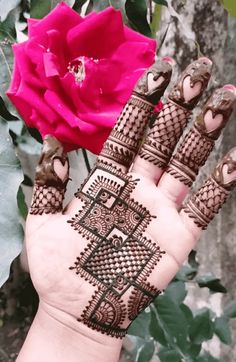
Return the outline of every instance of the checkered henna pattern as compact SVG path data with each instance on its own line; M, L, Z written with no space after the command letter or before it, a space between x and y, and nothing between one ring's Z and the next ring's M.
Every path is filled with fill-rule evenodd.
M159 61L147 70L138 82L129 100L120 115L117 122L108 139L104 145L101 153L99 159L104 158L108 159L126 167L129 168L136 154L142 140L143 133L149 122L150 116L152 115L154 107L164 92L170 80L172 69L169 63L165 61ZM159 79L162 79L161 83L156 85L155 82Z
M151 301L161 292L148 282L148 277L164 253L157 244L144 236L144 232L149 224L153 217L146 208L132 199L130 195L136 186L138 181L106 163L100 161L90 175L90 179L86 181L81 190L76 195L83 204L83 208L69 222L74 229L83 237L88 239L88 244L86 248L80 255L70 269L75 271L78 275L84 278L95 287L94 295L78 320L96 330L114 337L123 337L127 331L127 326L137 315L143 309L151 303Z
M233 110L236 99L235 93L225 88L220 88L215 91L204 107L202 112L197 118L192 128L185 136L179 146L175 154L168 165L167 172L188 186L191 186L195 179L201 166L203 166L214 146L216 140L219 136L221 131L226 124ZM222 115L222 121L214 125L214 122L216 115ZM206 117L207 117L213 120L211 126L207 125Z
M207 180L196 194L191 197L187 203L183 208L184 212L188 214L189 217L193 219L194 223L199 227L205 230L210 222L219 211L227 199L230 192L236 185L236 148L234 148L227 153L223 159L216 168L211 177Z
M164 106L160 113L157 116L152 125L151 125L144 143L140 149L139 156L152 164L164 169L168 163L172 155L174 149L191 115L191 111L197 103L208 83L211 73L211 64L206 63L201 58L188 66L169 95L169 101ZM201 83L201 90L198 95L189 100L185 100L184 85L185 79L189 79L190 85L192 87L199 82Z
M33 192L32 201L30 209L30 214L36 215L49 214L53 214L62 211L64 195L66 190L66 186L69 179L69 165L67 157L60 142L53 137L47 136L44 141L42 152L38 165L36 169L35 184ZM64 180L61 180L54 170L54 164L55 160L58 160L62 166L66 168L66 172Z

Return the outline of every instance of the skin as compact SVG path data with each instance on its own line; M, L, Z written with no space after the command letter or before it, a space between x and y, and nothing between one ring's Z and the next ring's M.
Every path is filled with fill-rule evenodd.
M36 215L28 215L26 227L26 246L29 268L32 280L40 298L40 303L38 311L22 349L16 362L48 361L53 362L78 362L114 362L118 361L123 340L114 338L91 329L76 320L90 300L94 290L90 284L69 269L78 255L84 250L88 241L72 229L67 220L74 216L82 206L81 201L74 197L63 213ZM157 167L149 163L137 156L133 165L127 174L139 180L131 195L133 199L147 208L151 214L157 216L150 223L145 231L145 236L154 241L166 252L158 263L150 276L149 281L162 291L172 279L190 252L196 245L197 241L201 235L201 230L183 211L179 212L179 208L189 191L189 187ZM185 93L186 99L190 99L200 92L199 82L193 88L185 81ZM53 169L61 179L65 177L67 164L63 166L60 162L56 162ZM209 128L213 127L213 118L208 115L207 121ZM235 88L231 86L232 92L236 93ZM232 177L236 177L235 171Z

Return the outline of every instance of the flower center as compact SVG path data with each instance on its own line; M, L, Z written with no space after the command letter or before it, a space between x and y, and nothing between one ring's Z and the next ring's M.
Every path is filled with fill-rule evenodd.
M80 83L84 80L86 75L85 68L85 62L83 58L84 57L80 57L80 58L68 63L70 64L67 66L69 72L74 76L76 83Z

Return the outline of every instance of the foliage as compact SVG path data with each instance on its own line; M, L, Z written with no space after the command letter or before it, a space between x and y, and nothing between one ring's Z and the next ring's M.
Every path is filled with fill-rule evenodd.
M193 284L200 288L207 288L210 293L227 293L219 278L213 275L199 275L197 262L193 251L189 258L188 264L182 267L163 295L159 296L134 322L129 329L129 333L136 341L135 347L132 353L136 362L149 362L154 355L158 356L161 362L176 362L180 361L191 362L220 362L202 348L204 342L212 339L215 334L224 344L231 344L231 335L229 325L230 318L236 318L236 302L230 303L219 317L209 308L192 311L185 302L189 284ZM19 161L15 154L14 147L22 150L28 154L39 153L41 138L37 130L27 130L21 119L5 96L5 92L10 83L13 60L11 46L13 42L27 31L26 17L40 18L48 13L59 1L35 0L27 1L10 0L6 2L0 1L1 14L0 31L0 141L0 195L1 203L0 226L0 253L1 257L0 270L0 287L8 277L11 262L19 253L23 235L19 215L24 219L27 214L27 208L21 183L32 187L32 181L27 175L23 175ZM121 10L124 22L142 34L155 38L158 27L162 6L168 6L168 2L164 0L147 1L143 0L68 0L67 2L76 11L86 14L92 10L100 11L111 5ZM222 0L225 7L231 15L236 17L236 6L234 0ZM84 149L83 152L87 170L90 167Z
M0 284L4 283L8 277L10 264L15 257L19 254L21 246L22 236L22 229L19 221L19 217L17 207L17 192L19 185L23 179L23 175L21 170L19 161L16 156L14 150L8 131L7 123L0 118L0 156L1 154L0 163L0 198L1 202L0 225L1 223L0 232L1 258L0 259Z
M232 17L236 18L236 4L235 0L222 0L223 2L223 4L225 8L229 13Z
M229 324L230 319L236 317L236 304L235 302L228 305L220 316L217 316L214 311L206 307L192 311L185 302L189 285L194 283L196 286L208 288L209 293L225 293L225 289L214 275L209 276L199 275L198 268L198 264L195 259L196 253L192 252L189 257L188 265L183 267L161 296L157 297L155 301L135 320L129 329L128 333L133 336L136 336L137 342L132 354L136 362L149 362L154 355L158 356L161 362L203 362L205 361L220 362L220 361L204 351L203 343L212 339L215 334L221 342L228 345L232 342ZM217 281L212 284L211 281Z

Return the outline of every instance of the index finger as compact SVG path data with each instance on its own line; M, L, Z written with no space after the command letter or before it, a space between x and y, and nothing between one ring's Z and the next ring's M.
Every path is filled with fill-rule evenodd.
M129 100L125 106L118 119L116 124L109 137L105 143L98 159L109 163L120 168L125 172L129 169L138 150L144 133L150 117L155 106L163 94L170 80L172 72L172 66L165 60L160 60L148 69L140 79L136 85Z

